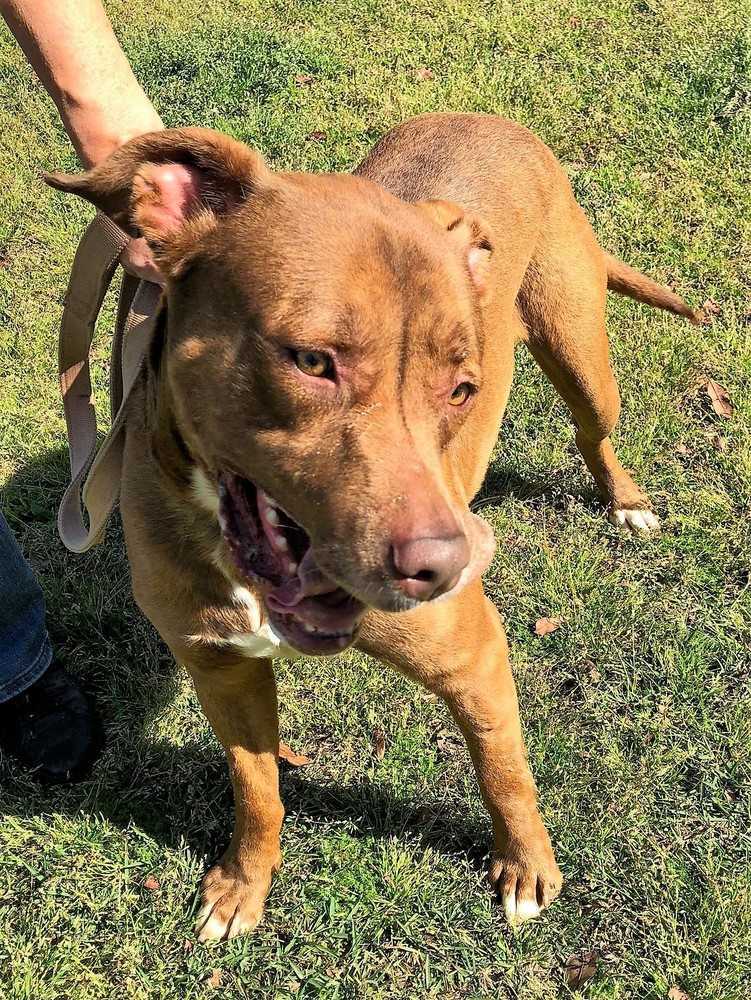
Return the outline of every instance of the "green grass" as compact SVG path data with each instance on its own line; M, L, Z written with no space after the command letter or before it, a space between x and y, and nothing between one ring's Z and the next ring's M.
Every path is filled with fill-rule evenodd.
M392 0L116 2L107 6L141 80L167 123L216 126L258 146L277 168L349 169L385 130L412 113L440 109L498 111L533 128L560 156L604 246L673 284L695 304L712 297L722 309L712 326L696 329L623 300L612 300L608 324L625 411L615 440L622 459L654 498L665 527L657 541L632 541L606 524L575 449L564 407L525 355L520 354L512 400L487 485L484 509L500 543L486 585L506 620L533 769L566 884L562 898L542 920L514 934L481 884L489 832L466 752L443 707L404 680L359 656L278 664L283 737L315 762L283 776L285 865L272 890L265 922L253 937L212 949L191 945L191 914L200 873L229 837L232 805L222 756L188 686L132 602L118 527L105 546L81 558L62 551L53 518L65 479L64 432L54 373L56 328L65 278L87 208L50 192L37 180L40 169L74 168L74 158L49 103L5 33L0 36L0 470L4 509L45 585L55 647L97 697L107 727L107 749L91 780L70 790L40 790L7 759L0 762L0 992L2 1000L129 998L550 998L569 995L562 970L573 952L598 950L599 970L582 992L595 999L665 998L678 985L694 1000L745 1000L751 990L751 687L751 446L751 60L749 0L654 0L407 3ZM729 390L735 414L724 422L712 412L697 383L709 374ZM538 640L530 628L541 614L562 617L560 631ZM106 379L107 336L97 346L101 410ZM373 755L373 730L386 729L386 756Z

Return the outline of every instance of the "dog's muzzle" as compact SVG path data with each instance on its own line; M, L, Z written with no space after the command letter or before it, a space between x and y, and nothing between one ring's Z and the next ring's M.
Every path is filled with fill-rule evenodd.
M231 474L222 474L219 484L220 506L219 517L223 535L236 567L244 578L264 585L264 595L271 625L285 642L304 653L322 655L340 652L354 641L360 621L366 609L365 605L323 574L317 564L307 532L298 524L266 493L250 480Z

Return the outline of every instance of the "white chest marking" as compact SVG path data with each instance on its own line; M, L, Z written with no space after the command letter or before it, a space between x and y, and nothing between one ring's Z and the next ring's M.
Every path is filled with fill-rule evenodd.
M301 654L284 643L268 622L264 623L259 600L244 586L235 586L232 597L235 603L242 604L247 608L250 630L246 633L235 633L225 639L224 642L237 648L250 657L267 657L282 656L286 658L298 658Z
M245 633L236 633L223 640L223 644L231 646L242 652L246 656L250 658L265 658L282 657L290 659L297 659L303 654L287 645L281 637L277 635L269 623L265 622L257 631Z

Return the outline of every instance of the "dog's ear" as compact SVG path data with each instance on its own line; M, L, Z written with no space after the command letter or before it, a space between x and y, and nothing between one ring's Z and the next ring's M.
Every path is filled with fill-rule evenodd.
M493 249L487 225L480 217L467 214L459 205L443 200L429 200L416 203L416 207L427 215L441 228L445 230L464 252L467 266L472 282L479 295L484 296L489 290L490 265Z
M148 133L129 141L91 171L77 175L54 173L43 175L46 182L55 188L84 197L131 235L143 235L162 270L175 276L184 268L191 249L201 236L213 228L221 215L230 212L258 190L271 173L259 153L225 135L208 129L184 128Z

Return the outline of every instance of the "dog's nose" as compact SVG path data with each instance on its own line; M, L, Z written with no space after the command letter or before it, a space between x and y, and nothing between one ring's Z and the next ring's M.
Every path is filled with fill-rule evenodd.
M469 561L469 545L464 533L449 537L423 537L392 544L392 560L396 575L395 586L406 596L416 600L426 601L448 591L456 584L461 573Z

